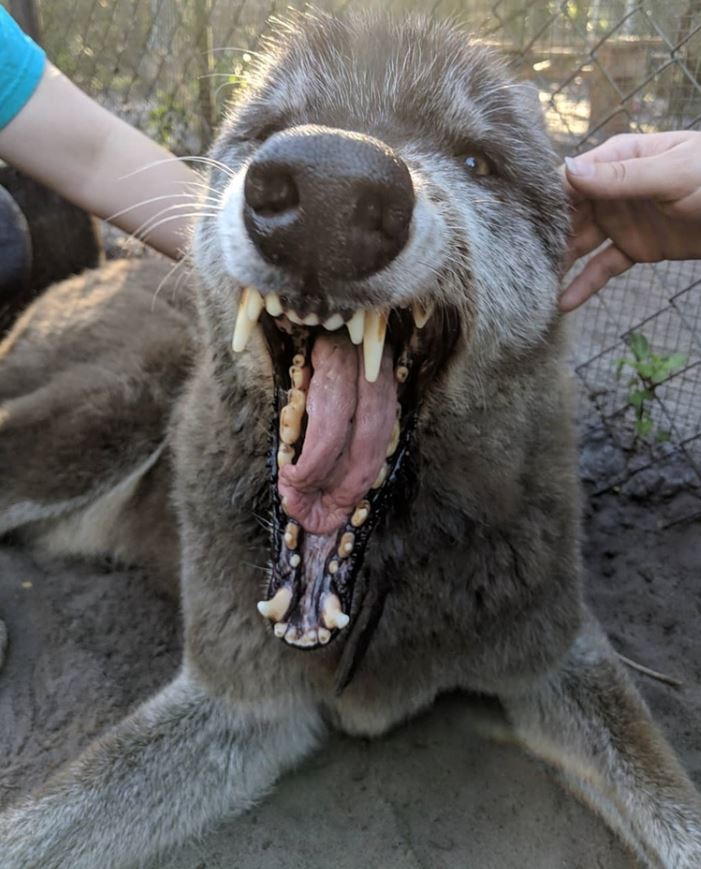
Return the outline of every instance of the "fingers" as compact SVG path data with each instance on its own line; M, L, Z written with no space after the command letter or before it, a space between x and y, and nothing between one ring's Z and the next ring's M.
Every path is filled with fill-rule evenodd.
M614 245L610 244L588 262L582 271L569 285L560 298L559 307L564 312L570 312L578 307L599 290L612 278L623 273L633 265L633 261Z
M582 224L581 228L575 224L573 233L563 263L563 273L567 272L577 259L588 254L597 248L605 241L607 237L604 231L596 224L590 218L588 222Z
M597 146L581 154L578 159L583 158L589 161L602 162L619 161L654 156L665 152L689 138L689 131L671 131L671 132L636 134L622 134L614 136Z
M585 196L598 199L672 198L676 186L674 178L670 176L669 162L665 157L651 156L634 159L599 162L580 157L576 159L565 158L567 177L572 187Z

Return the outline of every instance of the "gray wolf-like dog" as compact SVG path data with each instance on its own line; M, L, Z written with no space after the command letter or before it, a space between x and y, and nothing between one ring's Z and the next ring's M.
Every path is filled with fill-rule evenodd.
M328 728L374 737L429 706L440 692L465 689L498 698L518 740L599 812L646 866L701 867L701 813L698 796L583 601L579 502L561 317L557 313L558 276L567 236L566 204L537 103L527 85L514 83L491 53L451 25L413 19L397 24L380 17L332 19L308 14L281 25L226 120L210 156L209 187L194 234L195 302L173 305L144 280L115 288L104 271L56 286L26 312L2 346L0 366L0 527L55 552L110 554L179 581L185 632L183 664L174 681L103 736L31 798L0 816L0 863L4 869L126 866L154 859L218 818L248 809L283 772L312 752Z

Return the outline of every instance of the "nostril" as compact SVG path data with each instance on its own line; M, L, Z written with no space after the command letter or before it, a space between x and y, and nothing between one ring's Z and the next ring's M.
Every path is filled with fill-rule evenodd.
M264 171L250 167L246 175L244 190L245 200L249 207L262 216L271 216L296 207L299 203L299 194L293 178L288 173Z
M352 224L365 231L379 232L391 239L396 239L405 235L413 210L413 203L407 198L407 202L400 202L386 201L395 197L384 196L381 190L364 191L358 198L353 212Z

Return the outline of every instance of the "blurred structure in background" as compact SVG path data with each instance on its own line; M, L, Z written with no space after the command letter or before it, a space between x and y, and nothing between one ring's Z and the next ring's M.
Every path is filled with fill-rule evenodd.
M701 0L438 0L426 4L409 0L317 0L314 7L331 12L375 5L400 13L417 10L434 16L455 16L506 55L517 75L535 82L553 139L561 154L579 152L618 132L701 128ZM670 521L701 515L701 262L636 266L570 318L576 335L574 363L581 390L579 408L583 442L583 476L595 492L619 486L633 496L674 499ZM42 0L2 0L39 39L56 65L105 105L179 154L200 154L206 149L228 97L240 86L270 17L305 5L298 0ZM639 361L638 367L618 364L623 357ZM676 365L664 367L673 353Z

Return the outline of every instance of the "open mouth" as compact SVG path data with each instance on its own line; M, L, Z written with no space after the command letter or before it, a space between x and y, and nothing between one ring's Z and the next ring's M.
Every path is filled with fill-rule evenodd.
M252 287L242 290L233 340L233 351L241 353L259 322L274 366L275 419L270 462L272 489L272 566L267 599L258 603L259 612L272 623L275 636L298 648L311 649L326 645L351 622L354 586L372 533L387 512L392 493L411 447L421 398L448 358L458 334L459 319L456 310L416 300L409 308L330 311L322 322L317 314L293 311L277 293L262 294Z

